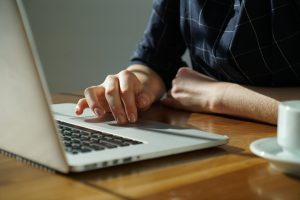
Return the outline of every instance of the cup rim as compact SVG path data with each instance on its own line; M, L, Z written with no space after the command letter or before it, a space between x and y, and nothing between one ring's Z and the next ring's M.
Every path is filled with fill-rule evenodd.
M283 108L287 109L291 111L295 111L300 112L300 100L288 100L290 101L286 101L280 102L280 105L279 106ZM298 104L296 107L293 105Z

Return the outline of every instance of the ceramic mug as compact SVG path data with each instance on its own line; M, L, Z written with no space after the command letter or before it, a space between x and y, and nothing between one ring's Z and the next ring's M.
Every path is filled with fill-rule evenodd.
M291 101L287 101L279 103L278 115L277 140L278 144L282 147L284 153L294 157L300 157L300 100L295 100Z

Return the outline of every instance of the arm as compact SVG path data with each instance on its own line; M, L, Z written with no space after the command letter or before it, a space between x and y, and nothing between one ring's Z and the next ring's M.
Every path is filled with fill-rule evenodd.
M131 59L131 64L140 64L149 67L159 75L163 81L167 89L170 89L172 80L175 76L179 68L187 65L182 60L182 56L186 49L186 46L183 38L181 34L180 25L180 0L156 0L153 4L153 8L149 22L142 39L139 43Z
M277 124L277 119L278 105L280 101L292 100L296 99L300 99L300 87L286 87L278 88L266 87L262 87L244 86L236 84L231 84L224 93L220 109L221 113L237 116L248 118L273 124Z
M266 88L266 92L263 88L251 88L251 89L241 85L235 84L230 83L224 92L221 100L216 107L215 112L229 115L251 119L268 123L273 124L277 124L277 109L279 102L275 99L267 95L270 90ZM276 88L273 88L273 92L276 92Z
M280 101L295 99L300 99L300 87L288 88L279 88L251 87L225 82L220 82L213 79L188 68L181 68L178 72L173 82L172 88L167 97L162 102L166 105L191 111L196 112L205 112L222 114L246 118L273 124L277 124L277 108Z

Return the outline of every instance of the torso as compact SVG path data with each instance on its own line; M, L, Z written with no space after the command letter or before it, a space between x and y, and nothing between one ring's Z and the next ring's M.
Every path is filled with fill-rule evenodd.
M229 0L181 0L180 16L181 30L188 48L190 52L192 64L194 69L220 80L252 85L269 86L295 86L300 85L300 52L298 48L300 45L300 16L295 3L291 0L282 1L278 0L249 0L245 3L238 0L231 1Z

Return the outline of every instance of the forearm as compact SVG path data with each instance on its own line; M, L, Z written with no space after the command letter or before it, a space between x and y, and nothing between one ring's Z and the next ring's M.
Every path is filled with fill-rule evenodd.
M148 67L140 64L135 64L130 66L126 69L134 73L140 81L145 87L146 88L153 93L155 100L158 100L164 93L166 91L165 86L162 80L157 73L152 70Z
M279 102L279 97L282 96L273 89L272 93L270 90L264 91L263 88L247 88L243 86L236 84L230 84L224 92L222 97L221 102L217 108L217 112L224 114L241 117L245 118L252 119L268 123L275 124L277 123L277 110ZM270 93L277 95L277 99L273 98L274 97Z
M300 99L300 87L288 87L284 88L266 87L261 87L245 86L227 82L221 82L206 76L187 67L179 69L174 80L172 82L172 88L165 99L163 101L164 105L165 105L194 112L202 112L215 113L246 118L273 124L277 124L277 115L278 105L280 101L283 101L295 99Z
M259 87L249 86L245 86L245 87L258 93L272 98L277 100L278 101L285 101L289 100L300 99L300 87Z

